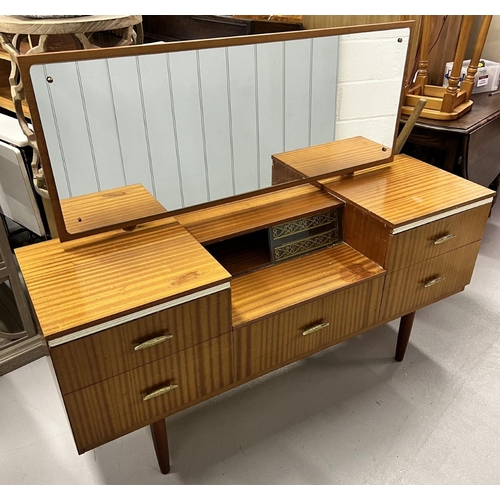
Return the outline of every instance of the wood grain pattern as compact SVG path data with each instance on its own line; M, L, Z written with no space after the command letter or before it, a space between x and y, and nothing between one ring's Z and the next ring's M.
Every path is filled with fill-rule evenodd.
M228 281L231 275L181 226L172 218L141 225L131 232L119 230L62 244L59 240L52 240L17 249L16 253L30 295L44 335L47 340L157 304Z
M316 213L331 208L340 207L344 205L336 198L310 185L304 185L285 189L276 192L259 195L252 198L236 201L213 207L187 213L174 217L198 240L205 245L268 227L280 222L285 222L296 218Z
M413 311L436 301L453 293L461 291L470 281L481 241L479 241L433 258L394 272L387 275L382 300L380 320ZM425 283L442 276L444 280L428 288L424 287Z
M275 315L262 321L256 322L234 331L234 343L236 380L245 379L282 365L287 361L292 361L322 346L326 346L339 342L344 338L377 321L384 278L380 276L375 279L324 297L309 303ZM305 336L302 333L311 326L328 323L327 327Z
M359 136L309 147L272 155L273 163L279 165L284 169L288 167L299 175L308 178L316 178L328 176L345 174L371 167L391 160L391 150L382 145L363 137Z
M151 315L50 349L50 353L61 389L62 393L66 394L159 359L231 331L231 315L230 290L224 290ZM135 351L135 346L161 335L172 335L172 338L146 349Z
M232 284L233 316L233 325L236 329L247 323L261 319L273 314L310 301L332 292L362 283L385 273L381 267L350 247L345 242L333 247L317 251L308 255L287 261L280 264L233 279Z
M368 212L392 229L457 207L494 196L494 192L457 176L405 155L397 155L393 162L367 172L347 178L328 181L320 181L329 192Z
M347 203L344 209L343 230L343 237L345 242L364 255L375 262L384 267L390 238L389 228L379 220L376 219L366 212L356 207L349 203Z
M61 208L67 231L72 234L90 230L103 226L112 226L149 217L157 219L162 215L168 216L165 208L140 184L126 186L60 200Z
M232 383L232 364L231 335L225 335L156 361L64 396L64 400L79 453L83 452L162 418L180 406L193 402ZM163 395L143 402L143 397L155 390L176 383L178 387Z
M390 235L390 250L385 267L390 272L442 254L481 239L486 225L490 210L490 205L488 204L419 227L396 235ZM447 235L455 235L454 237L440 244L433 243L438 239Z

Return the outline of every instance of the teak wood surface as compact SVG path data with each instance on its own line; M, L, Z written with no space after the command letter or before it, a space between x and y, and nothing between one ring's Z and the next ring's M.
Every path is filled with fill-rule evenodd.
M405 155L397 155L392 162L366 172L362 172L349 178L319 181L329 192L372 214L376 218L391 228L396 228L473 202L492 197L494 192L488 189Z
M311 185L304 185L283 189L276 192L259 195L252 198L235 201L212 207L176 216L177 220L201 243L208 244L262 229L280 223L295 219L300 216L311 215L329 208L343 207L343 203L333 196Z
M436 257L388 274L386 280L380 315L380 320L420 308L453 293L460 291L470 282L480 244L478 241ZM430 287L423 286L435 278L445 278Z
M460 291L469 283L486 221L489 204L396 234L390 234L397 223L403 224L493 196L491 191L405 156L398 156L393 163L348 177L327 182L327 188L346 201L344 222L345 242L232 279L230 288L50 349L78 450L82 453L294 361ZM226 282L232 278L197 240L196 233L204 238L222 238L260 227L257 214L271 224L279 217L295 218L298 211L344 203L310 185L290 189L299 197L283 198L283 191L234 203L184 215L185 228L174 217L140 225L132 232L116 231L65 243L54 240L18 249L18 259L46 338L53 339L69 332ZM136 352L134 346L166 332L174 337L147 350ZM453 231L455 237L430 250L427 245ZM145 402L144 396L167 386L171 390ZM429 189L437 198L433 203L423 195ZM371 251L369 241L380 237ZM257 212L246 219L245 210ZM404 328L404 338L408 337L410 328ZM314 204L303 202L311 195Z
M319 299L278 314L235 330L234 334L236 379L244 379L256 375L294 359L316 349L321 346L331 344L360 330L377 321L384 280L380 274L376 279L365 282L355 287L347 288ZM314 326L327 323L326 327L307 335L303 335L304 331Z
M349 287L374 278L385 273L384 269L355 250L344 242L333 247L318 251L302 257L289 260L280 264L233 279L232 283L233 325L236 328L271 315L279 311L284 311L299 304L303 304L334 291Z
M67 395L64 398L78 450L82 453L108 440L110 436L117 437L152 423L178 407L193 402L219 390L233 382L231 336L227 334L181 351L174 355L155 361ZM178 386L167 393L146 401L142 401L146 395L160 388L174 384Z
M277 163L283 168L287 167L298 174L307 178L319 178L327 176L346 174L369 168L388 161L392 158L391 149L361 136L357 136L323 144L272 155L273 163Z
M412 230L403 232L396 235L390 235L388 256L384 267L391 272L425 260L433 258L468 244L481 240L490 211L490 203L422 226ZM443 243L439 243L438 239L444 239Z
M384 267L389 241L389 228L379 220L374 218L371 214L360 209L350 203L346 203L344 210L343 229L343 233L344 241L358 251L381 266Z
M231 275L174 219L165 219L138 226L133 232L118 230L65 243L53 240L17 249L16 252L28 290L37 314L43 334L48 340L93 325L228 281Z
M50 353L63 395L69 393L146 364L173 354L231 331L231 313L230 290L224 290L159 312L50 349ZM168 339L151 347L135 350L137 346L155 338L172 335Z
M144 223L148 217L152 220L168 216L167 211L140 183L128 186L121 187L60 200L61 208L67 231L72 234L93 229L98 225L113 226L127 222L140 220Z

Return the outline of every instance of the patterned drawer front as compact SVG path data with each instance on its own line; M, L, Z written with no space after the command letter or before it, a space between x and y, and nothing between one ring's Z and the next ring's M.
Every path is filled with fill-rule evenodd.
M376 322L384 279L384 275L329 295L309 303L275 315L261 321L255 322L234 331L235 364L236 376L239 381L260 374L295 360L317 349L334 343Z
M227 334L178 353L64 396L64 400L78 450L81 453L151 423L181 407L213 393L232 383L231 352L231 335Z
M231 315L230 290L228 289L138 319L50 349L50 353L63 395L169 355L231 331Z
M338 209L323 212L299 219L291 221L275 226L269 228L269 236L271 255L271 259L273 263L279 262L318 249L338 243L342 241L341 222L341 211Z
M390 250L385 267L389 271L394 271L425 260L432 258L481 239L483 234L490 210L490 203L482 206L442 219L390 237Z
M392 318L398 315L407 313L439 300L447 296L460 291L470 282L480 244L479 241L450 252L389 274L387 275L382 302L380 320Z

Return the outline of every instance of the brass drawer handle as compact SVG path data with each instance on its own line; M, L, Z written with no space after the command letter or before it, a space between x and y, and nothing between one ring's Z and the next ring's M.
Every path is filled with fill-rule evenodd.
M431 280L427 282L425 282L424 287L430 287L436 284L445 280L445 277L438 277L436 278Z
M161 388L150 393L143 397L143 401L146 401L157 397L167 393L174 389L178 388L178 384L171 384L171 385L164 387Z
M330 324L327 322L317 325L316 325L303 331L303 336L305 336L316 332L329 326Z
M434 240L434 245L438 245L450 240L456 236L455 234L449 234Z
M134 350L137 351L148 348L152 347L165 341L170 339L174 336L169 334L165 335L159 336L144 342L134 347Z

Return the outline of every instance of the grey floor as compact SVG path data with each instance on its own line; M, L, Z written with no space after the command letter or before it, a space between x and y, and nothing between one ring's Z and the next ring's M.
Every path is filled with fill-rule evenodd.
M465 291L418 312L406 357L401 364L393 360L397 322L381 327L168 419L172 468L168 476L160 475L148 429L142 429L81 456L77 454L60 400L45 357L0 378L0 484L490 484L500 484L500 206L498 202L488 223L472 281Z

